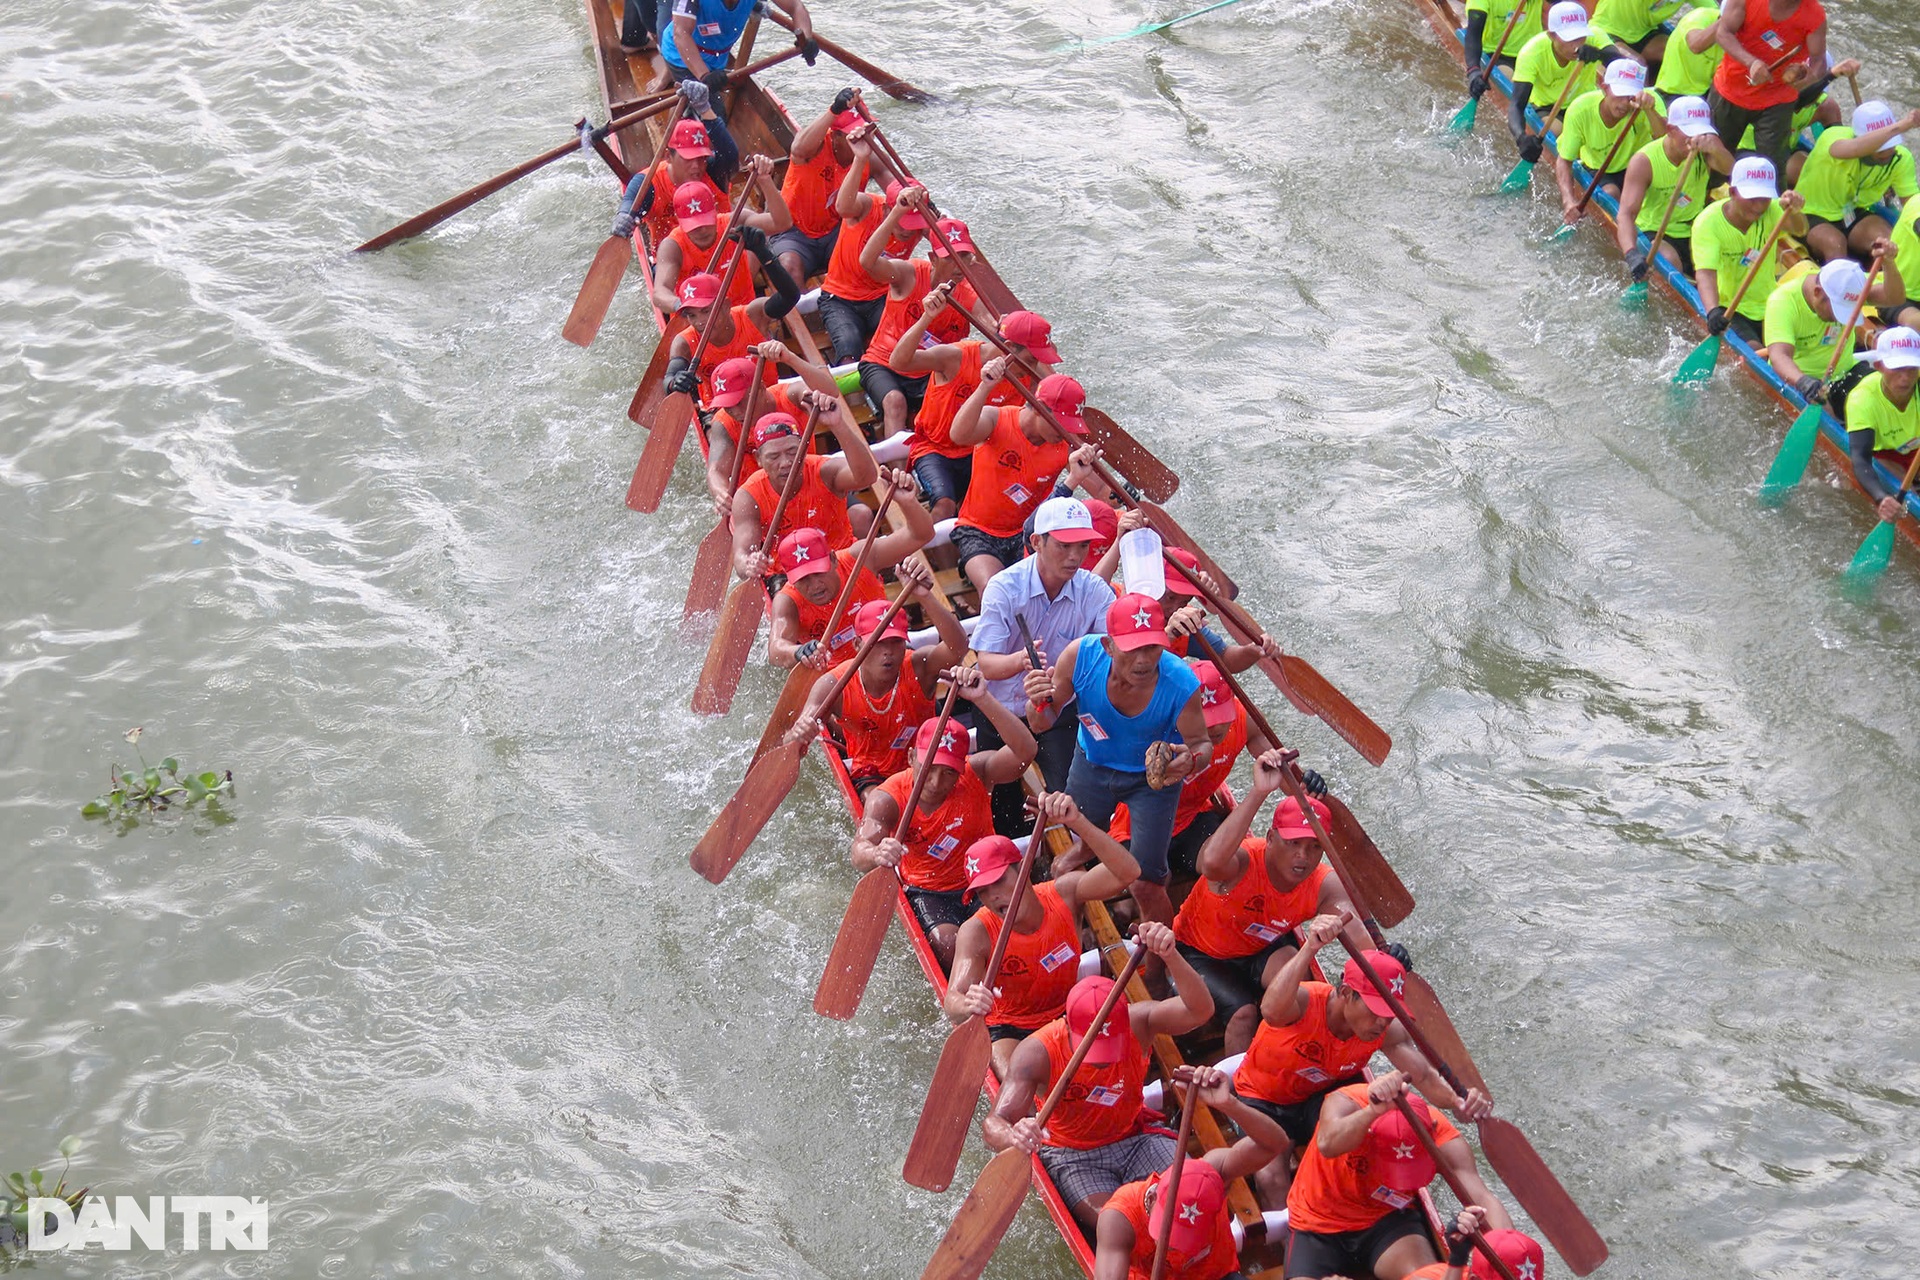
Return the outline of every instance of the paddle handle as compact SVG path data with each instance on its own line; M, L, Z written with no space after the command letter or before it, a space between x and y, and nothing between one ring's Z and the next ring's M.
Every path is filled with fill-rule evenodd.
M1620 132L1607 152L1601 164L1592 175L1577 206L1576 213L1584 213L1605 175L1610 172L1621 147L1630 135L1634 125L1641 113L1641 107L1637 99L1628 116L1622 123Z
M1036 1115L1039 1126L1043 1129L1054 1111L1063 1100L1074 1077L1105 1025L1113 1010L1122 998L1128 983L1140 967L1147 953L1143 946L1132 952L1113 984L1105 1000Z
M1387 1002L1402 1026L1426 1060L1459 1097L1465 1099L1469 1088L1438 1052L1416 1022L1397 992L1381 979L1364 952L1357 952L1350 957L1361 970L1366 979ZM1376 946L1382 945L1383 941L1376 925L1369 918L1366 925L1376 940ZM1309 806L1303 806L1311 824L1319 831L1320 824ZM1349 883L1347 889L1351 898L1353 888ZM1347 878L1342 874L1343 885Z
M1182 1112L1174 1158L1163 1197L1164 1204L1158 1207L1160 1218L1160 1234L1155 1246L1150 1280L1163 1280L1166 1271L1173 1220L1178 1201L1178 1194L1198 1103L1195 1087L1189 1082L1187 1095L1181 1102ZM1169 1088L1177 1087L1169 1080Z
M1845 78L1848 82L1851 93L1857 107L1863 103L1862 94L1855 74L1849 73Z
M1865 285L1859 300L1855 305L1840 335L1822 381L1831 381L1843 356L1846 352L1863 314L1867 301L1873 290L1875 279L1884 268L1885 255L1876 255L1868 271Z
M925 102L935 101L933 95L871 63L816 32L813 37L820 50L862 76L890 96L910 101ZM777 24L792 33L795 26L793 19L776 4L768 4L766 14Z
M890 483L880 505L873 514L871 526L858 551L853 565L829 615L822 633L823 639L830 637L835 633L851 601L860 573L865 569L872 547L885 526L886 517L894 501L895 493Z
M780 524L787 506L799 487L799 482L804 473L814 431L820 412L815 408L810 411L801 435L801 449L783 486L763 539L761 549L762 555L771 555L777 542ZM747 437L743 427L743 447Z
M1786 229L1787 216L1784 212L1755 262L1749 270L1730 301L1724 304L1726 312L1730 316L1734 314L1755 282L1767 261L1777 253L1777 247Z
M1266 632L1253 616L1235 602L1224 598L1210 586L1188 571L1168 554L1163 546L1163 559L1180 571L1229 627L1244 633L1247 643L1256 643ZM1264 729L1272 741L1280 741L1270 731ZM1217 663L1224 675L1224 665Z
M1543 119L1539 136L1543 139L1547 138L1566 101L1573 86L1579 78L1580 66L1576 59L1576 65L1570 72L1566 81L1548 113Z
M991 991L998 979L1001 967L1013 933L1013 924L1031 881L1031 875L1038 851L1044 841L1047 828L1037 824L1032 834L1017 875L1014 889L997 938L990 954L987 967L980 981Z
M1648 257L1650 263L1657 259L1659 250L1681 198L1692 175L1693 169L1699 158L1697 153L1689 153L1678 174L1674 191L1669 199L1651 244Z
M734 280L744 256L744 249L732 255L722 276L718 297L701 330L690 360L691 366L697 369L710 344L717 320L722 312L731 310L730 293ZM724 245L724 238L720 245L716 245L716 256Z
M741 407L739 436L735 444L729 483L729 494L737 494L743 474L748 440L763 387L764 357L756 355L749 389L745 400Z
M1403 1095L1395 1099L1396 1106L1450 1188L1463 1206L1474 1202L1456 1175L1445 1162L1432 1135ZM1492 1264L1504 1280L1519 1280L1516 1275L1490 1244L1483 1233L1477 1229L1470 1234L1474 1244Z
M893 833L893 840L904 843L910 828L935 757L959 696L959 687L956 681L949 688L936 720L932 743L916 769L908 795Z
M1224 657L1215 650L1203 632L1197 631L1192 638L1207 659L1212 662L1223 681L1243 707L1254 729L1276 748L1283 746L1282 740L1237 679L1226 667Z
M1909 465L1899 489L1894 496L1898 498L1904 498L1912 489L1916 478L1916 474L1920 472L1920 449L1917 449L1913 460Z

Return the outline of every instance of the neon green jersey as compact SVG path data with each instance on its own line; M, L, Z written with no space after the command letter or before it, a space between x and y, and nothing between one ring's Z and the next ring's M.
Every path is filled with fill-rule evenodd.
M1592 14L1591 24L1617 39L1636 45L1681 8L1683 0L1600 0Z
M1551 36L1543 31L1530 39L1520 50L1512 75L1515 84L1527 83L1532 86L1529 103L1543 119L1560 96L1570 77L1574 78L1574 86L1567 95L1570 102L1596 87L1599 64L1576 60L1569 64L1562 64L1555 53ZM1589 34L1587 45L1603 49L1611 48L1611 40L1596 31Z
M1916 220L1920 218L1920 200L1910 200L1905 205L1890 237L1896 249L1895 263L1910 294L1920 289L1920 275L1920 226Z
M1893 404L1882 389L1882 374L1876 371L1863 379L1848 395L1846 423L1849 431L1870 430L1874 432L1874 450L1910 451L1916 441L1920 441L1920 394L1912 395L1904 409Z
M1679 19L1668 39L1654 87L1667 97L1683 95L1704 96L1710 88L1714 74L1725 53L1716 42L1710 43L1704 52L1695 54L1689 49L1685 38L1688 33L1705 30L1718 20L1718 7L1707 5L1691 9Z
M1606 94L1596 90L1582 95L1565 109L1565 122L1555 148L1561 156L1576 160L1591 171L1597 170L1606 162L1615 142L1624 133L1628 138L1613 155L1614 168L1623 171L1632 152L1649 143L1652 131L1643 113L1633 110L1616 125L1608 126L1600 113Z
M1648 185L1636 218L1636 226L1650 236L1656 233L1679 179L1682 168L1688 166L1685 158L1677 164L1667 157L1664 139L1647 144L1637 153L1648 157L1651 171ZM1693 223L1706 208L1711 167L1703 157L1690 156L1693 161L1685 187L1676 204L1666 234L1667 239L1684 240L1691 236Z
M1843 221L1854 212L1871 206L1890 189L1903 200L1920 193L1916 180L1914 155L1904 146L1894 148L1890 160L1883 164L1872 163L1873 157L1842 159L1832 155L1833 144L1856 136L1852 127L1836 126L1823 131L1805 163L1795 187L1805 198L1807 213L1833 221Z
M1769 348L1776 343L1792 344L1794 362L1802 373L1820 379L1828 379L1828 367L1846 320L1844 316L1832 321L1822 319L1806 298L1806 282L1816 277L1809 271L1798 271L1779 283L1767 300L1762 338ZM1843 351L1832 376L1844 375L1858 360L1851 350ZM1850 334L1849 347L1854 344Z
M1465 8L1468 13L1479 12L1488 15L1482 37L1483 55L1491 57L1499 45L1517 0L1469 0ZM1503 57L1511 60L1530 38L1543 30L1543 14L1550 0L1522 0L1523 12L1511 35L1506 38Z
M1726 199L1711 204L1695 221L1691 241L1696 273L1713 270L1716 274L1719 306L1726 307L1784 216L1777 201L1744 234L1726 219ZM1777 248L1761 266L1755 281L1741 300L1737 313L1763 323L1768 299L1779 279Z

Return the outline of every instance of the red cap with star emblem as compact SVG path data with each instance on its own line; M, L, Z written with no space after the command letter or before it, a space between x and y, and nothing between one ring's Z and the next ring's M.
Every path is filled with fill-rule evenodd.
M673 211L678 226L683 229L715 226L717 202L710 187L704 182L695 181L682 184L674 190Z
M1273 832L1278 838L1287 840L1314 839L1314 832L1297 800L1290 796L1283 799L1276 807L1273 818ZM1332 822L1329 808L1317 798L1309 797L1312 812L1325 828Z
M977 249L970 237L970 232L966 223L956 218L940 218L936 224L938 234L931 240L929 253L934 257L945 257L949 255L949 247L960 252L977 253Z
M922 214L914 209L904 212L897 225L902 230L915 231L926 230L927 224ZM897 178L888 183L885 189L885 198L889 207L897 203L900 196L905 187ZM924 189L923 185L916 181L904 185Z
M1006 313L1001 319L1001 333L1010 342L1024 346L1035 359L1047 364L1058 364L1061 356L1051 342L1051 324L1043 317L1030 311L1017 310Z
M832 568L831 552L824 532L816 528L803 528L792 531L781 539L777 548L777 561L779 569L792 582Z
M1087 429L1082 413L1086 400L1086 394L1082 384L1069 375L1054 373L1043 378L1035 389L1034 396L1050 410L1066 432L1073 435L1086 435Z
M1079 980L1070 991L1066 1003L1066 1019L1070 1033L1076 1044L1086 1033L1114 985L1114 980L1101 974ZM1109 1065L1120 1060L1133 1043L1127 999L1123 993L1083 1061L1090 1065Z
M1106 618L1108 633L1116 648L1124 652L1151 645L1167 646L1170 641L1165 629L1164 613L1158 601L1142 594L1129 593L1119 597L1108 609Z
M719 276L705 272L697 272L682 279L676 287L676 297L683 308L704 309L713 305L721 296L721 280Z
M1210 727L1230 723L1236 718L1237 708L1234 696L1215 664L1204 660L1190 661L1191 668L1200 681L1200 691L1205 722Z
M858 639L864 642L879 627L881 619L886 616L890 605L887 600L874 600L862 605L854 614L854 626ZM909 635L909 623L904 611L896 612L886 625L881 639L906 639Z
M1375 1119L1369 1127L1370 1154L1382 1185L1395 1192L1414 1192L1426 1187L1437 1174L1437 1167L1415 1134L1406 1116L1397 1107ZM1430 1135L1432 1131L1432 1115L1423 1099L1409 1091L1404 1098Z
M1191 1255L1206 1247L1212 1240L1216 1217L1225 1203L1225 1184L1218 1171L1206 1160L1187 1158L1183 1163L1173 1215L1170 1249L1184 1255ZM1149 1217L1148 1237L1158 1243L1165 1214L1164 1201L1172 1183L1173 1171L1171 1167L1156 1178L1158 1198Z
M1544 1252L1540 1244L1522 1232L1504 1229L1492 1229L1485 1232L1487 1242L1506 1264L1517 1280L1541 1280L1544 1272ZM1503 1280L1496 1267L1477 1249L1473 1256L1470 1272L1471 1280Z
M971 901L978 891L996 883L1010 867L1017 865L1022 859L1021 852L1011 839L997 834L978 839L968 847L965 857L965 865L969 878L962 900ZM923 732L930 736L930 730L923 725Z
M942 731L938 748L933 751L932 763L936 766L945 766L960 770L966 768L969 743L968 729L950 719ZM933 737L940 720L936 717L924 720L913 741L914 751L923 758L929 749L933 747Z
M1185 574L1170 566L1165 566L1163 574L1166 590L1175 594L1188 597L1197 597L1201 592ZM1196 573L1200 572L1198 559L1192 552L1180 547L1166 546L1164 550L1166 555L1184 569Z
M1118 538L1118 515L1111 505L1098 499L1088 498L1083 501L1089 513L1096 536L1089 547L1089 557L1097 559Z
M733 408L743 401L752 383L755 361L748 357L734 357L717 365L710 377L711 394L708 403L712 408Z
M1366 977L1357 960L1349 959L1342 973L1342 984L1361 998L1366 1007L1377 1016L1387 1018L1395 1016L1391 1005ZM1370 949L1364 952L1364 956L1380 979L1386 983L1396 998L1403 997L1405 969L1399 961L1385 951Z
M762 415L749 433L749 447L756 451L769 442L799 434L799 425L792 415L776 412Z
M697 119L682 119L675 125L669 140L669 149L686 160L709 157L714 154L706 129Z
M859 127L864 118L855 110L850 108L832 116L831 124L834 130L843 133L848 133Z

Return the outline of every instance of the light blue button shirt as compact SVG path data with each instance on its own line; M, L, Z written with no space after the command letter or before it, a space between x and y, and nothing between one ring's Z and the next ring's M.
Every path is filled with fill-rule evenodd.
M1025 646L1015 618L1024 618L1039 649L1049 663L1057 663L1070 645L1085 635L1106 633L1106 612L1117 597L1107 581L1085 569L1078 569L1055 597L1048 597L1040 579L1036 556L1030 556L994 575L981 596L980 618L972 637L972 646L977 652L1003 654L1022 652ZM1024 675L988 682L988 690L1013 713L1024 717L1029 705L1024 689Z

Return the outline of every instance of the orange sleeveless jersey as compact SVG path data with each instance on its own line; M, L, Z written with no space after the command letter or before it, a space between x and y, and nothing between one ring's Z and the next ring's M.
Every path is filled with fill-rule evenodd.
M675 185L668 173L668 166L663 162L654 172L653 181L654 199L645 221L649 242L657 247L678 228L673 211ZM722 213L730 213L732 206L728 193L712 181L703 164L696 180L704 182L715 195L717 210ZM698 260L704 262L704 255Z
M887 295L888 286L867 273L859 264L859 257L867 242L884 220L887 212L884 200L869 192L870 204L866 217L858 220L842 219L840 234L833 249L822 285L823 291L849 301L869 301ZM840 360L858 359L858 353L835 353Z
M675 225L668 238L679 245L681 256L679 279L683 279L692 274L707 271L709 261L713 256L713 247L703 251L694 245L687 232ZM753 301L756 296L750 261L743 261L734 274L728 299L731 306L743 306ZM719 214L715 224L715 232L723 238L730 226L731 214ZM712 268L715 274L724 274L729 254L722 253Z
M1287 892L1274 887L1267 874L1265 863L1266 839L1249 838L1241 844L1251 863L1227 894L1218 894L1205 879L1196 884L1183 903L1174 925L1176 938L1209 955L1228 960L1253 955L1316 914L1322 886L1330 872L1324 864L1315 867L1299 885Z
M1445 1262L1427 1264L1414 1270L1407 1275L1403 1280L1444 1280L1449 1267Z
M1335 1158L1322 1155L1316 1142L1306 1143L1287 1201L1293 1229L1324 1234L1367 1230L1389 1213L1416 1203L1417 1193L1395 1192L1383 1186L1371 1171L1370 1140L1365 1140L1353 1151ZM1446 1116L1431 1108L1433 1139L1438 1146L1461 1136ZM1367 1084L1354 1084L1335 1091L1366 1107Z
M834 555L839 584L832 598L822 605L807 600L791 583L782 587L780 593L790 599L796 607L801 631L807 640L824 640L830 663L851 659L860 646L853 619L855 614L864 603L886 600L882 582L871 570L860 568L852 596L833 637L824 637L823 633L836 600L855 564L857 553L851 550L840 550Z
M1224 1205L1213 1216L1213 1236L1208 1245L1196 1254L1183 1254L1169 1245L1165 1273L1166 1280L1222 1280L1239 1268L1238 1252L1231 1228L1231 1214ZM1101 1208L1121 1213L1134 1229L1134 1243L1129 1261L1128 1280L1151 1280L1156 1245L1149 1231L1149 1215L1145 1206L1145 1193L1152 1179L1125 1184L1115 1191ZM1159 1202L1154 1207L1155 1214L1164 1212L1164 1202Z
M1018 425L1020 407L1006 406L996 410L991 436L974 448L971 480L958 514L959 523L1003 539L1020 534L1027 517L1051 494L1054 482L1066 464L1070 450L1065 441L1036 445L1029 441Z
M892 367L892 354L900 339L922 315L924 298L932 286L932 265L928 259L912 259L911 264L915 274L915 282L906 299L896 299L889 293L880 323L862 359ZM958 310L949 307L930 323L922 340L922 346L954 342L966 336L968 323ZM954 286L953 295L957 305L971 308L977 306L978 298L970 286L962 279Z
M1184 782L1177 806L1173 832L1178 834L1211 805L1213 796L1230 774L1238 756L1246 747L1248 737L1245 710L1236 704L1236 719L1229 728L1227 737L1215 750L1208 768ZM1109 831L1114 839L1123 842L1131 839L1130 812L1123 803L1117 809ZM1196 885L1195 892L1199 892L1202 886Z
M714 370L726 360L750 356L752 347L766 340L766 335L749 319L747 305L734 305L730 309L734 325L734 335L723 345L717 338L710 342L701 357L696 370L699 381L699 391L703 402L711 399L713 392L711 379ZM769 361L763 370L763 382L770 387L778 380L777 366ZM685 332L690 352L699 346L700 333L688 328Z
M805 421L807 413L783 387L774 386L765 389L760 398L756 418L772 412L785 412L801 422ZM736 449L740 446L742 429L740 421L729 409L712 410L711 421L722 428ZM761 471L756 457L749 451L744 461L740 478L742 484ZM745 408L744 401L736 409Z
M1119 1062L1099 1066L1083 1063L1047 1124L1045 1145L1082 1150L1098 1148L1135 1134L1141 1129L1142 1093L1149 1062L1147 1051L1135 1040ZM1063 1016L1033 1034L1046 1050L1049 1058L1048 1090L1060 1078L1075 1049L1075 1041ZM1124 1005L1115 1008L1114 1017L1128 1016Z
M1327 1008L1334 989L1326 983L1304 982L1300 986L1307 999L1307 1009L1296 1022L1280 1027L1261 1020L1245 1057L1233 1079L1238 1093L1282 1105L1302 1102L1324 1091L1328 1085L1361 1071L1384 1041L1335 1038L1327 1024Z
M945 892L963 892L968 884L965 852L975 840L994 834L990 790L970 767L959 770L958 781L946 800L931 813L916 812L904 842L909 852L898 867L905 882L916 888ZM912 770L900 770L879 785L903 810L912 787Z
M831 489L820 476L826 459L819 455L808 455L804 461L806 473L782 517L775 542L797 528L815 527L823 531L830 547L838 551L852 545L854 538L847 514L845 497ZM759 509L763 532L778 503L779 493L767 472L761 470L742 486L742 491L750 494Z
M1788 65L1808 63L1804 45L1809 35L1827 19L1819 0L1802 0L1792 16L1775 22L1768 0L1748 0L1745 25L1735 33L1740 43L1768 66L1792 53ZM1784 78L1787 65L1773 72L1767 84L1755 86L1744 63L1726 56L1715 71L1713 87L1727 102L1751 112L1796 101L1798 89Z
M812 239L824 237L840 226L840 218L834 206L837 193L846 172L835 156L831 139L826 139L811 158L805 161L790 158L780 192L791 214L795 230Z
M1032 935L1014 931L1004 958L998 983L1001 994L990 1017L991 1023L1033 1030L1063 1016L1067 995L1078 979L1079 931L1072 911L1068 908L1054 883L1042 882L1029 890L1044 909L1043 922ZM1003 923L998 914L984 907L977 913L987 933L989 948L997 942Z
M937 374L930 377L909 445L909 459L915 462L926 455L937 454L951 458L968 457L972 448L954 445L951 440L951 424L958 409L979 385L984 361L984 341L977 339L965 339L956 343L960 353L960 366L954 379L943 382ZM1023 403L1019 393L1010 383L1003 382L988 396L988 404L996 407Z
M841 696L836 715L848 756L848 771L853 778L888 776L908 767L908 747L920 724L935 715L935 704L922 687L909 653L903 660L895 687L877 698L869 694L859 676L849 680ZM851 656L829 671L827 679L839 679L852 664Z

